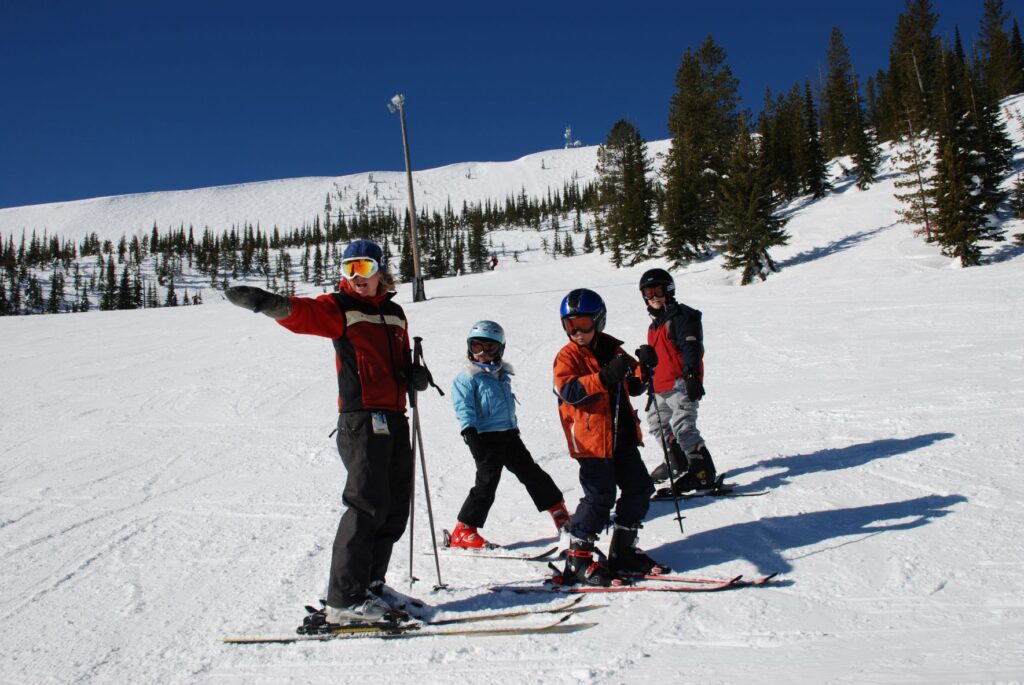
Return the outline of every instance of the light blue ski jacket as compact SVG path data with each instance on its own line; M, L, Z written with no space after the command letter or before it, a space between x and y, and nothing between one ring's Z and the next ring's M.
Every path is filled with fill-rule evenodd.
M512 367L504 361L493 373L472 362L467 362L466 369L455 378L452 385L452 400L456 415L460 424L460 432L472 426L480 433L512 430L518 428L515 410L515 398L511 385Z

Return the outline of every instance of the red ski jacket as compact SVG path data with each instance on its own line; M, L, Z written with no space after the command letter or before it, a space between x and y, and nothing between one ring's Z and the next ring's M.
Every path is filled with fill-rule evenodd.
M290 297L292 314L278 323L292 332L327 337L333 340L339 391L338 404L339 412L370 411L404 411L406 407L407 384L406 373L411 357L406 319L402 308L391 300L395 293L388 293L370 298L359 297L344 280L337 291L314 298Z
M658 359L658 363L654 371L653 382L655 392L666 392L672 389L676 381L692 371L703 381L704 375L703 358L704 354L701 311L673 301L666 304L663 310L652 314L652 322L648 330L648 344L655 348Z

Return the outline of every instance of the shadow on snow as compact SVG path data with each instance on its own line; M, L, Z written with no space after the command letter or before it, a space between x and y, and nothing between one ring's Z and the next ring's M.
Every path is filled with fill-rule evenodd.
M793 569L790 559L796 557L785 552L821 543L827 540L855 536L861 539L838 542L833 547L849 544L880 533L914 529L952 512L950 507L968 500L960 495L930 495L904 501L767 518L689 535L683 539L652 550L652 556L666 561L677 571L691 570L741 560L745 560L756 566L760 574L787 573Z
M931 495L906 501L767 518L694 534L659 548L654 556L663 559L679 571L715 565L743 559L755 565L760 573L787 573L793 568L784 551L809 546L833 538L853 536L865 537L888 531L908 530L950 513L949 507L968 500L960 495ZM765 476L740 489L773 489L789 483L793 478L806 474L855 468L877 460L911 452L953 437L952 433L932 433L903 439L883 439L836 449L827 449L812 453L766 459L750 466L728 471L729 476L764 469L784 469L780 472ZM686 501L685 511L714 502L714 497ZM663 513L670 513L672 506L662 506Z

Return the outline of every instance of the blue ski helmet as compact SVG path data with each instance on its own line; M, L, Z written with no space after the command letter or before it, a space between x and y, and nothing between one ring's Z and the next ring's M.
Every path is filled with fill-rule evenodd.
M606 306L602 298L594 291L587 289L575 289L568 293L562 301L560 308L560 316L563 321L567 318L579 316L593 316L597 332L603 331L607 312Z
M467 336L467 353L470 358L474 357L470 346L472 340L477 339L491 340L499 344L500 348L498 354L494 359L500 359L503 355L505 348L506 339L504 330L500 325L493 321L487 320L482 320L473 324Z

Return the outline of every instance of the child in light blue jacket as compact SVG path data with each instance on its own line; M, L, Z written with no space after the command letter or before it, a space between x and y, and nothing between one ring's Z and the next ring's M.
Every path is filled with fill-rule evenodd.
M565 506L562 493L551 478L533 459L520 437L515 410L515 399L511 385L512 367L502 360L506 340L503 328L493 321L478 321L471 329L467 337L467 367L453 380L452 399L462 435L470 450L476 465L475 483L461 508L455 529L444 537L449 547L473 549L492 546L476 530L483 527L493 502L502 472L506 468L522 482L538 511L549 511L559 532L568 525L570 516Z

